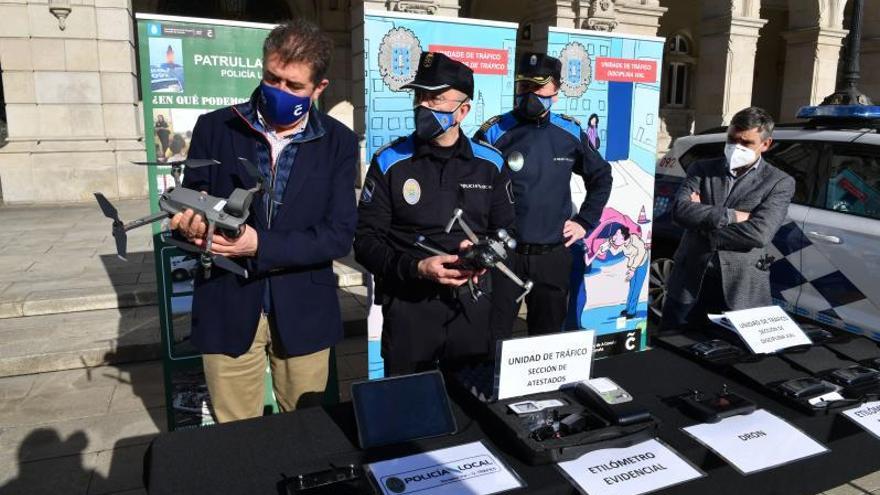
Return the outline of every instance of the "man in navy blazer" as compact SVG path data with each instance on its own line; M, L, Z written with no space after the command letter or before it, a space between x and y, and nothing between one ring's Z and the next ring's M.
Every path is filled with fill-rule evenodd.
M255 181L238 161L242 156L258 166L266 182L274 184L274 199L267 193L255 198L248 222L236 239L214 233L211 252L229 257L247 268L248 279L214 268L210 278L196 277L192 309L192 341L203 354L204 368L216 419L221 422L262 415L263 377L268 354L275 395L282 412L320 401L328 378L329 350L343 335L332 260L346 255L350 250L357 220L354 186L359 156L357 136L342 124L317 110L313 104L330 82L325 78L333 42L313 24L295 19L272 30L263 47L264 79L247 102L201 115L195 126L188 157L220 160L221 165L186 170L183 186L225 198L237 187L254 187ZM172 227L197 246L205 245L206 224L190 210L172 218Z

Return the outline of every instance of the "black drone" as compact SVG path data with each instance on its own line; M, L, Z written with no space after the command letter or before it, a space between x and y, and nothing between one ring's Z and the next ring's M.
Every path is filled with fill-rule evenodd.
M249 189L236 188L228 198L221 198L180 186L183 167L194 168L216 165L221 162L209 159L189 159L165 163L153 162L132 162L139 165L156 166L170 166L174 184L161 193L158 202L160 212L125 223L119 219L118 211L102 193L98 192L94 195L104 215L113 220L112 233L116 243L117 255L125 261L127 243L127 231L167 218L189 209L200 215L208 225L204 249L168 236L163 238L164 242L186 251L201 254L200 260L206 278L210 277L210 270L213 265L247 279L249 273L242 266L223 256L210 253L213 234L217 231L230 238L237 238L243 231L243 227L249 216L251 205L256 194L268 192L271 198L275 198L271 186L267 187L259 170L246 158L239 157L239 161L256 181L256 186Z
M466 236L473 244L466 250L458 253L459 259L451 268L474 271L496 267L506 276L523 289L523 293L515 301L519 302L532 290L533 282L527 280L523 281L503 263L508 257L507 250L516 248L516 240L511 237L505 229L499 229L494 236L488 236L483 239L478 237L463 218L464 211L458 208L453 211L453 215L445 229L445 233L450 233L457 222L460 225ZM432 254L439 255L446 255L450 254L426 245L427 238L419 234L414 245ZM476 300L483 295L483 291L476 286L471 279L467 281L472 299Z

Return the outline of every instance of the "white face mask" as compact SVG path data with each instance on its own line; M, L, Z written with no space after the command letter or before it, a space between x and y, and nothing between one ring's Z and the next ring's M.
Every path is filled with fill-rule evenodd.
M724 149L724 153L727 159L730 170L731 170L750 165L756 161L757 157L756 153L751 149L743 145L728 143Z

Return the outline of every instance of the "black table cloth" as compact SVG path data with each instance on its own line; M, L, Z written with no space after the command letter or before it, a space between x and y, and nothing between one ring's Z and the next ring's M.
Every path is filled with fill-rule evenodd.
M613 357L595 362L593 376L608 376L630 392L660 420L659 438L705 472L707 477L663 490L663 494L758 494L813 495L880 469L880 440L865 432L840 415L809 416L664 349L654 349L644 352ZM362 464L482 440L502 456L527 484L527 488L510 493L558 494L578 493L554 465L529 466L512 455L510 446L502 439L487 433L492 427L474 419L474 412L453 406L460 430L456 435L413 442L363 452L358 449L356 428L351 404L345 403L334 406L308 409L250 420L163 434L155 439L145 459L145 477L150 494L210 493L215 494L278 494L278 483L286 476L327 469L332 465ZM730 390L750 398L763 408L785 419L830 449L828 453L744 477L710 451L679 429L697 422L669 405L669 398L695 388L708 393L718 392L726 382Z

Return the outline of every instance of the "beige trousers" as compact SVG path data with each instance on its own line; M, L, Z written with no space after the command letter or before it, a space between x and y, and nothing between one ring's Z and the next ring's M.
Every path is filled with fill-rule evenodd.
M272 343L272 333L269 318L261 315L252 346L244 355L233 357L222 354L203 354L203 363L205 375L216 420L221 423L236 420L263 416L264 380L267 354L271 371L274 394L281 411L290 411L303 407L321 404L328 377L329 361L329 348L310 354L285 358L277 354Z

